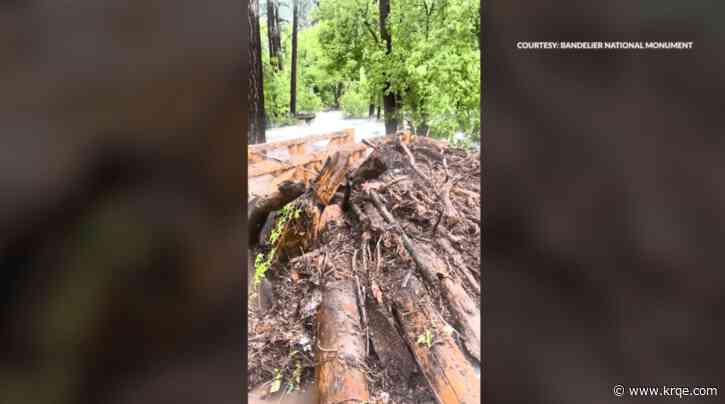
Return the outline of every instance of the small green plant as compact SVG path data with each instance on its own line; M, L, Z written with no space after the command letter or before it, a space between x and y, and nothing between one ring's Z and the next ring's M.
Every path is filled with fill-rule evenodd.
M275 222L275 225L269 237L270 244L274 246L281 235L285 225L289 222L290 218L299 219L301 213L300 209L293 206L292 203L289 203L281 209L280 213ZM254 283L255 287L264 279L268 270L271 266L276 253L276 247L273 247L266 256L262 253L259 253L255 258L255 270Z
M416 343L418 344L425 345L430 349L432 347L433 341L433 334L431 330L432 329L426 329L424 333L418 336Z
M281 387L282 381L282 375L280 369L274 368L275 373L274 378L270 387L269 393L271 394L279 391Z
M299 388L301 382L301 378L303 369L299 361L297 361L296 366L293 372L291 380L288 381L287 392L288 394Z
M267 271L271 266L272 260L276 249L272 249L266 258L263 253L259 253L255 258L255 267L254 284L256 288L263 278L264 279Z

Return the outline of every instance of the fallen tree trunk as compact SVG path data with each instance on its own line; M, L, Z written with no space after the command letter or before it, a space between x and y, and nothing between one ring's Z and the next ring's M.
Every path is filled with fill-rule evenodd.
M382 367L390 379L390 383L407 384L416 369L416 364L394 324L388 309L373 299L367 299L365 305L370 329L369 333L373 349L380 361Z
M408 287L402 289L392 297L395 318L404 334L405 340L430 386L439 404L472 404L481 402L480 379L480 367L477 374L476 368L466 357L454 341L451 330L442 320L429 300L427 293L415 276L410 279Z
M351 177L351 186L354 186L368 180L374 179L383 173L387 168L387 166L381 157L379 150L373 144L367 143L374 148L373 152L357 167Z
M329 281L324 285L322 301L318 314L317 351L317 359L318 365L316 369L320 404L330 404L348 402L364 402L369 399L367 384L367 377L363 369L367 352L365 334L362 329L357 292L357 285L350 276L354 271L354 255L344 254L339 261L331 263L337 271L342 272L345 279ZM320 238L324 238L338 226L344 225L341 208L337 205L328 205L322 213ZM326 268L320 268L324 272Z
M355 290L355 283L350 278L327 283L323 291L323 297L318 316L317 349L317 362L316 376L320 404L353 403L367 402L369 398L366 374L363 369L365 361L365 347L364 334L361 329Z
M345 180L351 163L350 153L345 151L338 151L327 158L317 177L312 181L308 190L293 201L280 235L275 243L274 248L281 258L288 259L311 250L316 242L320 228L320 217L325 206L329 205L336 191Z
M298 182L285 181L281 183L275 193L262 197L255 197L248 202L248 227L250 243L258 239L258 235L270 212L281 209L285 205L304 193L305 187L304 183Z
M480 296L480 278L476 279L470 271L467 265L463 261L459 253L452 246L448 239L444 238L438 239L438 243L452 259L455 266L459 271L459 272L464 278L475 293Z
M366 354L366 340L362 331L356 285L350 276L353 272L352 257L347 254L337 255L337 262L330 262L336 273L343 273L344 279L337 279L326 282L322 289L322 301L317 315L316 376L320 404L352 402L367 402L369 395L367 384L367 376L364 371ZM311 183L309 188L278 214L283 223L281 231L273 244L276 259L291 259L310 250L336 228L344 225L341 208L335 204L330 204L335 192L347 177L351 162L349 153L338 151L326 160L318 175ZM328 264L326 252L318 273L323 274Z
M480 363L481 359L480 346L480 328L481 324L480 312L462 287L451 279L447 272L445 264L424 246L416 246L410 239L402 228L382 202L379 195L373 190L369 190L368 194L379 211L388 223L394 226L397 230L404 246L413 259L421 273L431 286L440 288L456 321L460 333L467 351Z

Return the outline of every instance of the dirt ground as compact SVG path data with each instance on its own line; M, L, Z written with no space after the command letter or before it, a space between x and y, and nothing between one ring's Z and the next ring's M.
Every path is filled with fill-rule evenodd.
M287 262L276 262L267 273L265 284L252 288L249 295L248 327L248 384L258 397L264 397L269 390L280 390L275 397L286 392L315 389L316 314L322 300L322 288L327 280L354 277L361 286L367 321L367 354L365 366L372 402L410 404L435 402L435 398L409 351L401 342L395 319L391 314L388 298L407 283L410 276L419 277L414 261L403 246L398 235L386 227L377 233L362 224L353 210L348 208L344 212L341 222L326 232L314 250L305 252ZM350 200L354 205L368 189L374 189L411 239L446 262L449 276L462 286L480 310L480 156L457 149L414 143L409 146L418 168L428 180L415 173L402 150L394 144L384 145L380 151L387 168L378 178L364 182L352 189ZM448 308L438 290L426 285L428 296L445 323L453 323ZM445 210L440 193L442 184L455 182L447 196L450 200L450 212ZM252 247L250 255L255 256L266 249L257 245ZM269 305L261 294L266 294L265 287L272 291ZM254 270L253 260L250 264L250 279Z

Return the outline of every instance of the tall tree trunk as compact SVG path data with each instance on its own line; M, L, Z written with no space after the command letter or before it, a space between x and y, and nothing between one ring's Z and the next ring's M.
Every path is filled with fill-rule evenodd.
M340 108L340 98L342 94L343 87L343 83L342 82L338 82L335 88L335 108L338 109Z
M475 28L475 32L479 50L480 53L481 49L481 12L480 14L481 10L480 4L479 6L477 16L477 17L474 22Z
M369 104L369 113L368 117L369 119L373 117L375 112L375 105L373 101L372 100Z
M383 93L383 103L385 119L385 126L386 134L396 133L399 124L397 114L398 106L398 95L390 91L391 84L389 80L385 81ZM390 55L392 50L392 41L390 33L387 28L387 19L390 12L390 0L379 0L380 27L381 39L385 42L386 48L386 55Z
M379 120L381 119L381 103L379 99L378 102L376 104L376 119Z
M293 0L293 21L292 38L291 65L290 108L290 113L294 116L296 113L296 92L297 82L296 78L297 68L297 40L298 18L298 13L297 0Z
M265 132L265 118L262 63L261 52L261 42L259 26L259 9L258 0L250 0L248 16L249 20L250 40L249 55L250 65L249 88L249 99L250 113L248 139L248 144L266 143Z
M269 52L271 65L278 71L282 71L281 35L280 37L279 18L279 7L278 0L267 0L267 7L268 36L269 48Z

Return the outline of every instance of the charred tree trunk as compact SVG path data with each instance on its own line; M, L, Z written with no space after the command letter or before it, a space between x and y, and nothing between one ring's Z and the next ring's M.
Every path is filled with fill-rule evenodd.
M396 132L399 125L398 110L398 95L391 90L392 83L388 80L385 81L383 92L383 102L385 121L385 126L386 134L391 134ZM389 55L392 51L392 40L391 35L387 27L387 19L390 13L390 0L379 0L380 28L381 38L384 42L386 47L386 54Z
M249 121L248 144L254 144L266 142L265 133L265 118L262 63L261 50L261 42L259 26L259 11L258 0L251 0L249 4L248 17L249 21L250 37L249 57L250 63L249 88Z
M282 70L281 38L279 24L279 7L278 0L267 0L267 7L268 37L270 61L273 67L278 71Z
M293 16L292 39L291 62L290 108L290 112L293 117L296 113L296 109L297 71L297 41L298 19L298 11L297 0L293 0Z

